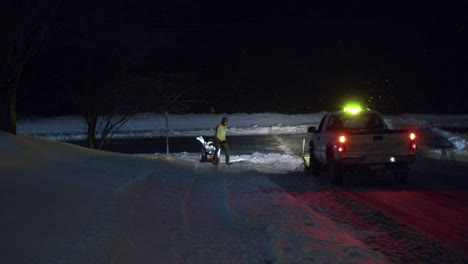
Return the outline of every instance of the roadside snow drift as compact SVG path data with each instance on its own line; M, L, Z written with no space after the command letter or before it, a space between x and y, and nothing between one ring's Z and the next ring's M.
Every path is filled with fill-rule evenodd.
M26 136L14 136L0 132L0 206L2 213L0 219L0 263L228 263L273 263L312 262L383 263L387 262L380 254L367 248L352 236L337 227L334 222L304 205L273 183L260 171L236 164L230 166L205 164L171 158L151 159L129 155L95 151L67 144Z

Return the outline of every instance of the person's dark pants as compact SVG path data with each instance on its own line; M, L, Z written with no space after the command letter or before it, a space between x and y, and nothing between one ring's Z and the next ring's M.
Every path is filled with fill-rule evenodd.
M216 149L214 159L215 163L219 163L220 159L220 158L218 155L218 151L222 148L224 149L225 157L225 162L228 163L230 162L229 146L228 146L227 142L222 142L215 140L215 145Z

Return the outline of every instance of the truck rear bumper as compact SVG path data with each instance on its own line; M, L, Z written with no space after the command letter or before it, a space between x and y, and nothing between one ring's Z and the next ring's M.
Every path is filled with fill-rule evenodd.
M416 156L415 154L410 154L408 155L384 155L362 156L341 156L337 158L342 165L347 166L356 166L377 165L387 165L403 163L409 164L415 162Z

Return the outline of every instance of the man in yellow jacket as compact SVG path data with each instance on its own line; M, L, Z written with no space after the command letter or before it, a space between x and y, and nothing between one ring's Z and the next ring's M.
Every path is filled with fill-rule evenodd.
M228 119L227 117L223 117L220 124L216 127L216 130L214 138L214 142L216 147L215 155L213 160L213 164L217 165L218 164L220 160L219 155L221 146L224 150L226 159L225 160L227 165L233 164L230 161L229 148L226 139L226 134Z

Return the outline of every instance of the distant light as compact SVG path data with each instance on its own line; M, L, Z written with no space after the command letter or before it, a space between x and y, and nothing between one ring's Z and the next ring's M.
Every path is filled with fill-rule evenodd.
M410 139L411 140L415 140L416 136L415 133L410 133L410 137L409 135Z
M396 161L395 157L390 157L390 162L394 163Z

